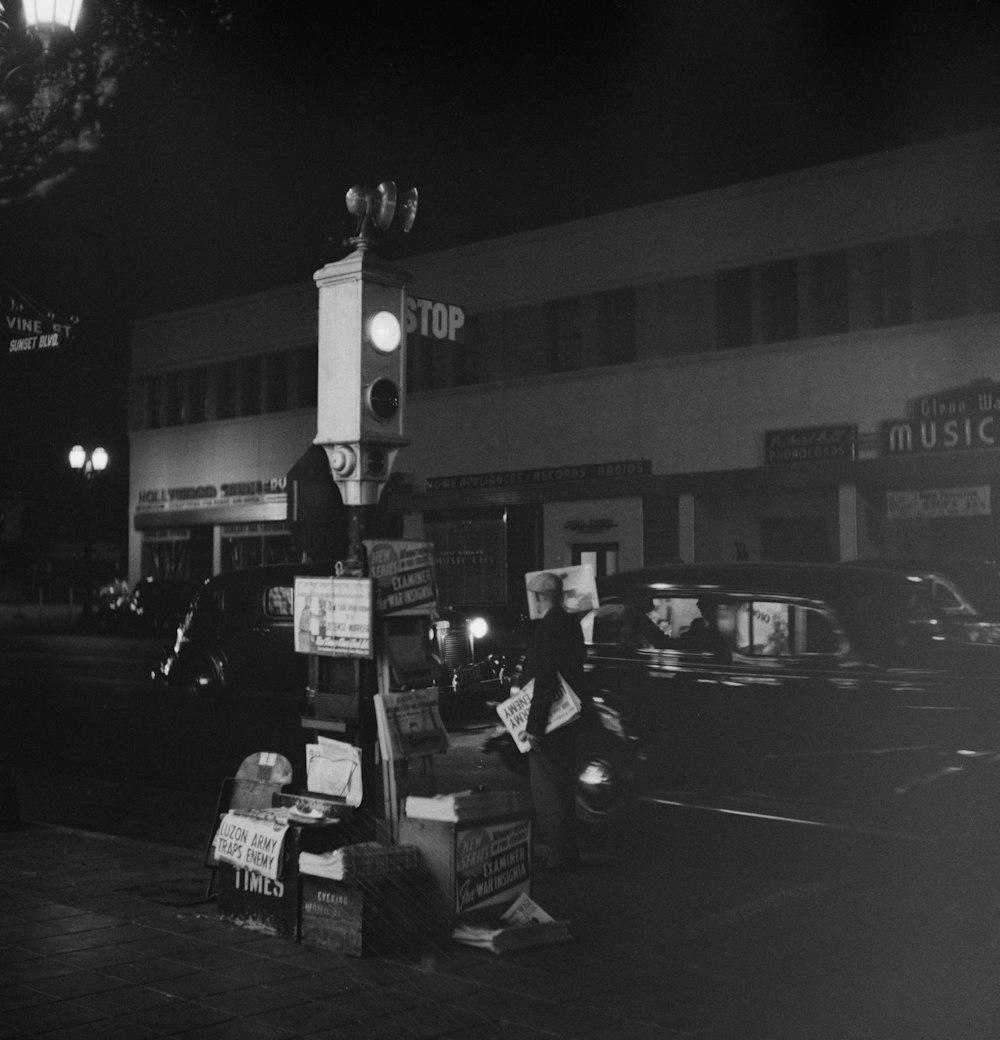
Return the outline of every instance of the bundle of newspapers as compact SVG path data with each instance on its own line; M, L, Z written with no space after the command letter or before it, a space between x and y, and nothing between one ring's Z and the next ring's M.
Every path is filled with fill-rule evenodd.
M331 880L355 883L370 882L393 875L418 872L423 869L422 853L414 845L391 846L372 841L345 846L331 851L316 853L303 851L299 853L299 868L301 873Z
M470 789L447 794L428 796L407 796L404 802L404 814L411 818L454 822L531 813L531 803L527 796L516 790L502 790Z
M452 931L452 939L464 944L480 947L498 953L572 940L568 920L555 920L526 894L522 892L505 911L495 907L486 907L467 913L458 919Z

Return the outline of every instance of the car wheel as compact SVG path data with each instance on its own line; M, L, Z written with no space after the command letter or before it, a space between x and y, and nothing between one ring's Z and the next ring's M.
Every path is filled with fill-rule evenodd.
M578 755L576 794L577 816L580 821L590 823L603 823L622 810L627 800L629 783L629 776L627 752L622 741L604 730L581 734Z
M200 659L190 668L187 678L187 690L198 702L211 706L219 705L225 695L226 687L224 672L221 662L211 656L207 656Z

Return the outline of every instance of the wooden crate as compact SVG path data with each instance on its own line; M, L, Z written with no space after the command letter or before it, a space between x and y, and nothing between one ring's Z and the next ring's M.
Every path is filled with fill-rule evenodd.
M418 949L424 940L438 928L430 908L431 878L425 873L393 875L371 883L355 884L301 875L301 906L300 933L302 942L346 955L359 956L371 954L406 954Z
M400 844L413 845L419 848L434 880L437 897L437 913L449 928L457 915L485 906L512 902L522 892L531 895L531 817L518 816L451 823L405 817L400 821Z

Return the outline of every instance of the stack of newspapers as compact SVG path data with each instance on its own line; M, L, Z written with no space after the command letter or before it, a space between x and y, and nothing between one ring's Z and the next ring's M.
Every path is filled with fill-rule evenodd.
M413 846L391 846L372 841L345 846L328 852L314 853L303 851L299 853L299 868L301 873L331 880L353 883L369 882L400 873L413 873L422 869L423 862L420 850Z
M404 801L404 813L408 818L453 822L529 814L532 807L527 796L516 790L470 790L431 796L407 796Z
M505 911L495 907L482 908L464 915L457 920L452 932L452 938L461 943L486 949L498 953L567 941L573 938L567 921L554 919L526 894L522 893Z

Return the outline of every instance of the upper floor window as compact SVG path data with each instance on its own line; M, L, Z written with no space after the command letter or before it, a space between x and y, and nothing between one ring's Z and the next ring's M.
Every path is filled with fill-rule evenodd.
M848 328L848 271L847 254L843 252L833 252L815 255L808 260L809 314L810 334L821 335L845 332Z
M161 404L163 389L163 376L153 375L148 378L146 385L146 426L150 429L158 429L161 425Z
M294 353L295 383L295 390L293 400L293 407L303 408L316 406L318 397L318 344L311 344L310 346L298 348Z
M907 323L911 320L911 268L909 243L905 239L879 243L868 248L868 325L878 328Z
M257 356L252 356L241 359L238 364L238 387L240 408L238 413L243 416L251 416L261 413L262 403L261 357Z
M920 243L921 268L923 288L924 316L929 320L959 317L967 314L966 287L967 281L966 268L965 233L961 229L924 237Z
M188 421L192 423L201 423L206 421L208 414L208 370L205 366L193 369L188 372Z
M620 364L634 361L636 357L636 297L634 289L626 288L600 294L597 299L598 331L598 363L604 365Z
M182 371L166 373L163 378L162 423L166 426L172 426L184 424L187 413L185 394L186 374Z
M718 272L716 276L716 349L728 349L749 345L752 341L752 313L751 268L743 267Z
M551 329L550 354L552 371L566 371L578 369L582 366L582 336L581 303L579 298L556 301L551 306Z
M238 383L237 372L237 366L235 362L223 362L216 366L216 417L219 421L236 417L236 391Z
M284 410L288 408L289 381L288 377L289 357L287 352L274 352L264 356L264 386L263 411L272 412Z
M761 341L767 343L793 340L799 337L798 308L799 304L797 263L793 258L762 265L760 269L761 325Z

